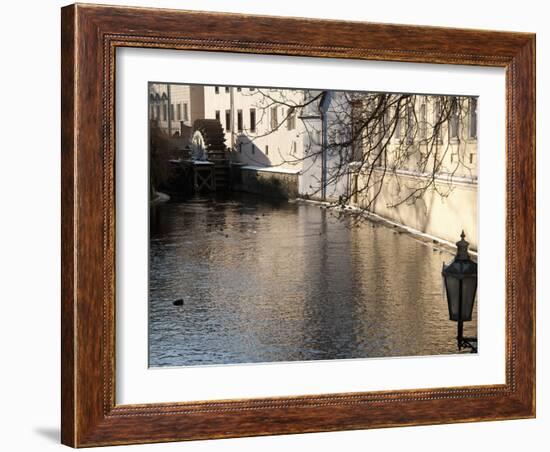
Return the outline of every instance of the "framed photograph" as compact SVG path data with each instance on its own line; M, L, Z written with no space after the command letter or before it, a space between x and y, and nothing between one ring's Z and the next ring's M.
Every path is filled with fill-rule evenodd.
M535 417L535 38L534 34L75 4L62 8L62 443L79 447L524 418Z

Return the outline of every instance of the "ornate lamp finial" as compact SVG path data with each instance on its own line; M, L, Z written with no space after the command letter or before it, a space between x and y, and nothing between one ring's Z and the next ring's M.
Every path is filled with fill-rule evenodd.
M463 229L461 235L461 240L457 242L456 243L457 249L457 253L456 258L460 260L465 260L469 259L469 255L468 250L469 244L470 243L465 240L465 234Z

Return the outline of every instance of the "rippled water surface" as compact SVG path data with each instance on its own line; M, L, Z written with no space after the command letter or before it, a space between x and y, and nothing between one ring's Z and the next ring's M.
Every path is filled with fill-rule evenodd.
M448 320L448 313L442 290L441 265L453 259L450 253L420 242L410 235L397 233L393 228L368 222L350 228L350 218L338 219L330 212L315 205L271 201L246 195L222 198L196 198L182 202L170 202L154 206L151 211L150 241L149 322L149 366L170 366L425 355L456 353L456 324ZM476 335L476 321L465 324L465 335ZM175 299L183 299L183 306L174 306Z

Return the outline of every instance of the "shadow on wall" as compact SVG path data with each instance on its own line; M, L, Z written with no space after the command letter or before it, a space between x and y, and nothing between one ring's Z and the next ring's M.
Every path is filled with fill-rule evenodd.
M298 194L298 174L294 173L278 172L276 166L272 170L262 171L261 167L272 167L272 162L266 153L261 150L251 139L242 134L237 137L236 142L235 149L232 155L235 160L242 164L253 166L259 168L234 168L238 174L233 174L233 189L239 191L257 194L272 198L281 198L285 199L296 198Z
M384 179L382 187L372 207L373 211L383 217L420 231L454 243L459 240L460 232L465 231L473 251L477 251L477 188L473 185L469 186L457 184L449 187L446 183L441 183L438 191L433 187L429 187L423 191L416 197L408 201L400 202L422 185L405 176L398 176Z
M403 207L399 208L399 206L394 208L396 212L397 220L400 224L405 224L409 223L418 230L425 233L429 231L429 227L430 219L432 218L434 202L435 200L433 190L428 189L422 197L404 203ZM391 202L398 203L400 197L396 195ZM416 187L404 187L407 192L413 191Z
M240 163L256 166L271 166L272 163L268 156L248 137L243 134L241 134L236 137L234 156Z

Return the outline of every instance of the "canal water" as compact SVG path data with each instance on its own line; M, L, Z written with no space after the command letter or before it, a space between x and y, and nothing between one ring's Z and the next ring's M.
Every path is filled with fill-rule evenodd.
M449 252L380 223L365 221L357 226L349 216L338 219L332 211L310 204L268 200L250 195L232 195L228 197L198 197L182 202L159 203L151 208L149 290L149 363L150 367L297 361L448 354L456 353L456 324L450 321L442 287L441 273L442 261L449 262L453 258ZM476 312L473 320L465 325L465 335L476 335ZM175 306L173 301L183 299L183 305Z

